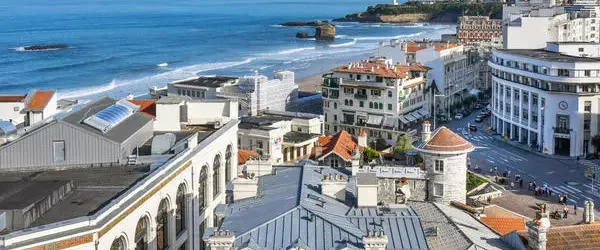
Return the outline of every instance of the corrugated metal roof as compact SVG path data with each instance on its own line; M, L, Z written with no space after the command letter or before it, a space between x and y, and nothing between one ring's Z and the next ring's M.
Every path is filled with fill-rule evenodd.
M292 246L301 246L308 249L340 249L344 247L357 248L362 248L362 238L368 230L383 230L388 237L389 241L386 249L428 249L427 243L420 220L412 209L406 206L396 206L388 209L374 208L355 208L348 205L331 197L321 195L319 186L324 175L340 175L351 183L355 181L345 171L329 168L322 168L309 165L299 167L275 167L279 170L277 175L264 176L261 185L262 198L252 198L241 200L229 205L226 216L219 230L231 230L236 237L235 246L239 247L252 245L266 249L286 249ZM352 192L352 185L347 185L346 192Z

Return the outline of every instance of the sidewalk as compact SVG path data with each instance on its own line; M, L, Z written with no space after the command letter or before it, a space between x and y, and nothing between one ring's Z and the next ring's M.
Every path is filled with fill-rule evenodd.
M503 138L501 135L491 130L487 129L483 131L495 139L499 141L501 141L507 144L525 151L545 157L554 159L563 160L573 160L577 158L575 157L565 156L555 155L551 155L542 153L526 145L524 145L516 141L511 141L513 140Z

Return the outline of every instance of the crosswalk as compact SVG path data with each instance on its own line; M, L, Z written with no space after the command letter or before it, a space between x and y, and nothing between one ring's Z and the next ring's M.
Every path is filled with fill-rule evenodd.
M466 138L468 140L482 141L485 140L492 140L494 139L493 136L483 135L467 135Z
M558 195L563 194L567 194L569 203L577 202L575 203L579 204L583 204L584 200L596 200L600 199L600 185L595 183L593 186L595 191L592 191L592 187L591 183L585 184L581 184L573 185L565 184L558 186L553 187L553 195L558 201Z

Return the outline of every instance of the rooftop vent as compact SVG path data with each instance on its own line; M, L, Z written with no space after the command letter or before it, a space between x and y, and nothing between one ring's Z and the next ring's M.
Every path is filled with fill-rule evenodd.
M125 100L121 100L116 103L100 111L94 115L89 117L84 120L84 123L93 127L99 130L104 133L124 120L132 115L139 110L139 106L136 105Z

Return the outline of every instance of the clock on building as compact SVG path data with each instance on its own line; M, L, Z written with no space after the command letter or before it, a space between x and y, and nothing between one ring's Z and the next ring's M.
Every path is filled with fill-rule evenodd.
M566 110L568 107L568 103L565 101L560 101L558 105L561 110Z

